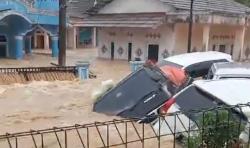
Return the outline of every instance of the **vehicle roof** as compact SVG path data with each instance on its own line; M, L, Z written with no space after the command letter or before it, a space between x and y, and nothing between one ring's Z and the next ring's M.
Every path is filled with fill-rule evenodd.
M222 59L226 59L231 62L232 60L232 59L231 55L225 53L214 51L210 51L206 52L198 52L188 53L172 56L165 59L163 60L168 61L174 63L175 63L184 67L190 66L190 65L207 61L218 60Z
M248 79L223 79L221 80L198 80L193 82L194 85L203 91L217 98L226 104L229 105L246 104L250 102L250 90L249 92L250 84L250 80ZM244 109L244 113L245 113L249 114L247 115L249 118L250 114L250 107L248 107Z
M250 63L243 63L227 62L222 62L220 63L214 63L213 66L215 68L214 75L229 75L227 76L233 75L246 76L250 77Z

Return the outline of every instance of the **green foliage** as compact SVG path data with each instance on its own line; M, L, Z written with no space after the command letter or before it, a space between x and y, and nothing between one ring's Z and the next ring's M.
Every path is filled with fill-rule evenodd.
M230 111L224 110L220 110L218 111L210 111L205 113L198 121L199 129L198 133L195 134L197 135L190 135L190 137L185 139L185 143L186 147L191 148L207 147L210 148L210 147L217 148L221 148L226 146L231 147L233 142L238 140L239 135L241 131L243 131L245 127L242 122L239 121Z
M235 1L243 4L249 7L250 7L250 0L235 0Z

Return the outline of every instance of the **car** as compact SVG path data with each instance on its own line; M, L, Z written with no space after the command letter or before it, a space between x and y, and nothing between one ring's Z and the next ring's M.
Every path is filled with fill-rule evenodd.
M158 118L151 123L156 132L160 130L159 134L163 135L172 133L173 129L177 133L185 133L189 127L192 127L192 130L198 129L197 120L202 114L190 114L189 111L192 110L204 110L218 107L219 106L235 106L239 104L248 104L250 101L250 90L249 92L250 84L250 80L246 79L221 79L219 80L197 80L175 95L171 103L167 102L161 107L161 110L165 110L166 114L173 114L177 112L184 112L178 116L178 120L175 120L175 116L166 116L162 118ZM247 144L249 137L249 132L250 124L249 126L250 116L250 106L235 108L232 110L240 119L240 120L246 124L245 129L239 135L240 140Z
M199 73L199 77L202 72L202 76L207 74L208 68L212 63L219 62L223 62L232 61L231 57L230 55L218 52L203 52L201 53L191 53L170 57L164 60L163 64L156 65L149 63L147 63L136 71L132 73L120 82L113 88L104 94L94 103L93 110L96 112L114 116L120 116L126 118L138 119L138 122L151 123L155 118L158 113L159 107L161 107L166 101L171 100L172 96L184 88L192 83L193 79L188 75L190 74ZM191 57L196 59L191 62L189 61ZM186 63L187 65L181 65L180 61Z
M118 116L125 118L135 119L139 120L143 120L142 122L150 122L151 119L144 120L147 115L152 111L156 109L169 99L177 92L179 91L179 88L184 87L190 83L190 78L186 75L184 71L175 67L164 66L160 68L155 65L145 65L135 72L131 74L121 81L114 87L110 90L106 92L102 95L98 99L94 104L93 109L94 112L102 113L107 115Z
M214 63L211 67L208 73L207 78L208 79L216 80L218 79L235 78L245 78L249 79L250 77L250 65L249 63L245 63L227 62L223 62L219 63Z
M209 51L205 52L198 52L188 53L172 56L165 59L161 62L159 64L160 67L166 65L167 65L180 68L186 71L192 78L203 77L207 75L209 70L212 65L212 64L220 62L233 62L232 57L231 55L225 53L214 51Z

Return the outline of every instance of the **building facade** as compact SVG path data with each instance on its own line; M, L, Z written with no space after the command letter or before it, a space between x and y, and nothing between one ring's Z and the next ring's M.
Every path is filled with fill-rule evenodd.
M59 23L58 15L59 7L58 0L1 0L0 3L0 57L5 57L17 59L22 59L24 56L24 54L29 54L32 52L32 48L51 48L53 57L58 57L58 21Z
M188 27L190 0L131 0L110 0L101 4L103 6L97 5L89 9L90 16L80 21L75 21L73 25L77 27L94 27L93 32L93 44L98 47L98 53L99 57L111 59L116 59L133 60L137 58L144 60L150 59L158 61L171 55L187 52L188 32ZM231 0L202 0L194 2L194 18L192 34L192 52L214 50L228 53L232 55L234 59L247 59L250 53L250 35L249 20L248 16L250 9L247 7Z

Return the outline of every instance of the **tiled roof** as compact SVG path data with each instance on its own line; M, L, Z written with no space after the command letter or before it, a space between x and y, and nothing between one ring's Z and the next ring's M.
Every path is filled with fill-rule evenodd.
M83 17L84 15L85 13L86 15L86 11L94 6L95 0L68 0L67 7L67 15L71 17Z
M244 5L239 3L232 0L194 0L194 11L200 12L202 11L209 12L213 12L231 14L245 14L246 12L250 12L250 8ZM68 14L69 16L78 17L83 17L86 13L90 14L94 14L96 13L106 5L114 0L68 0ZM192 0L159 0L162 1L162 2L172 6L176 9L176 12L185 12L189 10L190 8L190 1Z
M250 12L250 8L244 5L239 3L232 0L194 0L194 11L201 11L218 12L236 14L243 14L247 12ZM190 1L192 0L161 0L161 1L173 6L176 10L181 10L179 11L186 10L190 10Z

